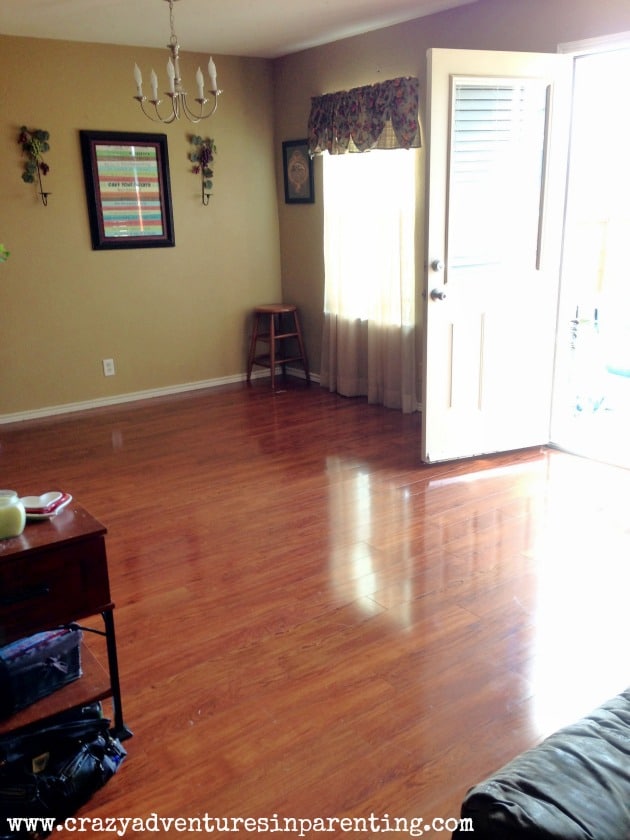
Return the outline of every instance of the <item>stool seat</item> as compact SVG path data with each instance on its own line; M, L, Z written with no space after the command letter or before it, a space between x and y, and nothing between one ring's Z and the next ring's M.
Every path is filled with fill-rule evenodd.
M259 305L253 309L253 326L248 357L247 382L251 380L252 369L254 365L270 368L272 390L276 391L276 368L281 365L283 374L286 377L286 367L289 363L298 362L302 364L307 382L311 384L308 363L304 347L297 307L292 304L280 304ZM264 352L258 353L258 343L264 344Z
M268 304L264 305L261 305L254 308L254 313L271 314L278 314L294 312L298 309L295 305L287 304Z

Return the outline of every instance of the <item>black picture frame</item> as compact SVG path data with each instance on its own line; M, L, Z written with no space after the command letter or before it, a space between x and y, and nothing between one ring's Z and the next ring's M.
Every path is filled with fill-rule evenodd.
M93 250L168 247L175 245L167 138L164 134L80 130L80 139L92 245Z
M308 142L307 138L298 140L286 141L282 142L282 151L285 199L285 203L292 204L301 204L314 203L314 186L312 158L309 153Z

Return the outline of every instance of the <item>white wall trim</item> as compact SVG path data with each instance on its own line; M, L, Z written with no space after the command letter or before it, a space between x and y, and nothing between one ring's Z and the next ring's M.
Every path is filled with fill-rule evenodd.
M571 42L562 43L558 45L558 52L578 55L611 50L630 46L630 31L592 38Z
M246 378L244 374L239 374L231 376L188 383L128 393L118 394L91 400L46 407L8 414L0 415L0 425L42 418L132 402L217 387L228 384L243 382ZM269 370L253 371L251 378L256 379L270 376ZM305 379L304 370L288 368L287 372L293 376ZM319 376L311 374L311 381L319 382Z

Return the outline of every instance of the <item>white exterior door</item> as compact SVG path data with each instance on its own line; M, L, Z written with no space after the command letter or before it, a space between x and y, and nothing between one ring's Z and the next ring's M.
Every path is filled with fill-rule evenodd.
M429 463L548 443L550 420L571 91L571 59L560 55L434 49L428 55L427 263L424 320L422 459Z

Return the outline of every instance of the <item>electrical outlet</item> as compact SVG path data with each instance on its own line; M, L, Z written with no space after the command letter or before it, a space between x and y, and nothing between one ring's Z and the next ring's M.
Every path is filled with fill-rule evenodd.
M102 362L103 368L103 372L105 376L112 376L116 373L114 360L110 358L111 359L103 359Z

